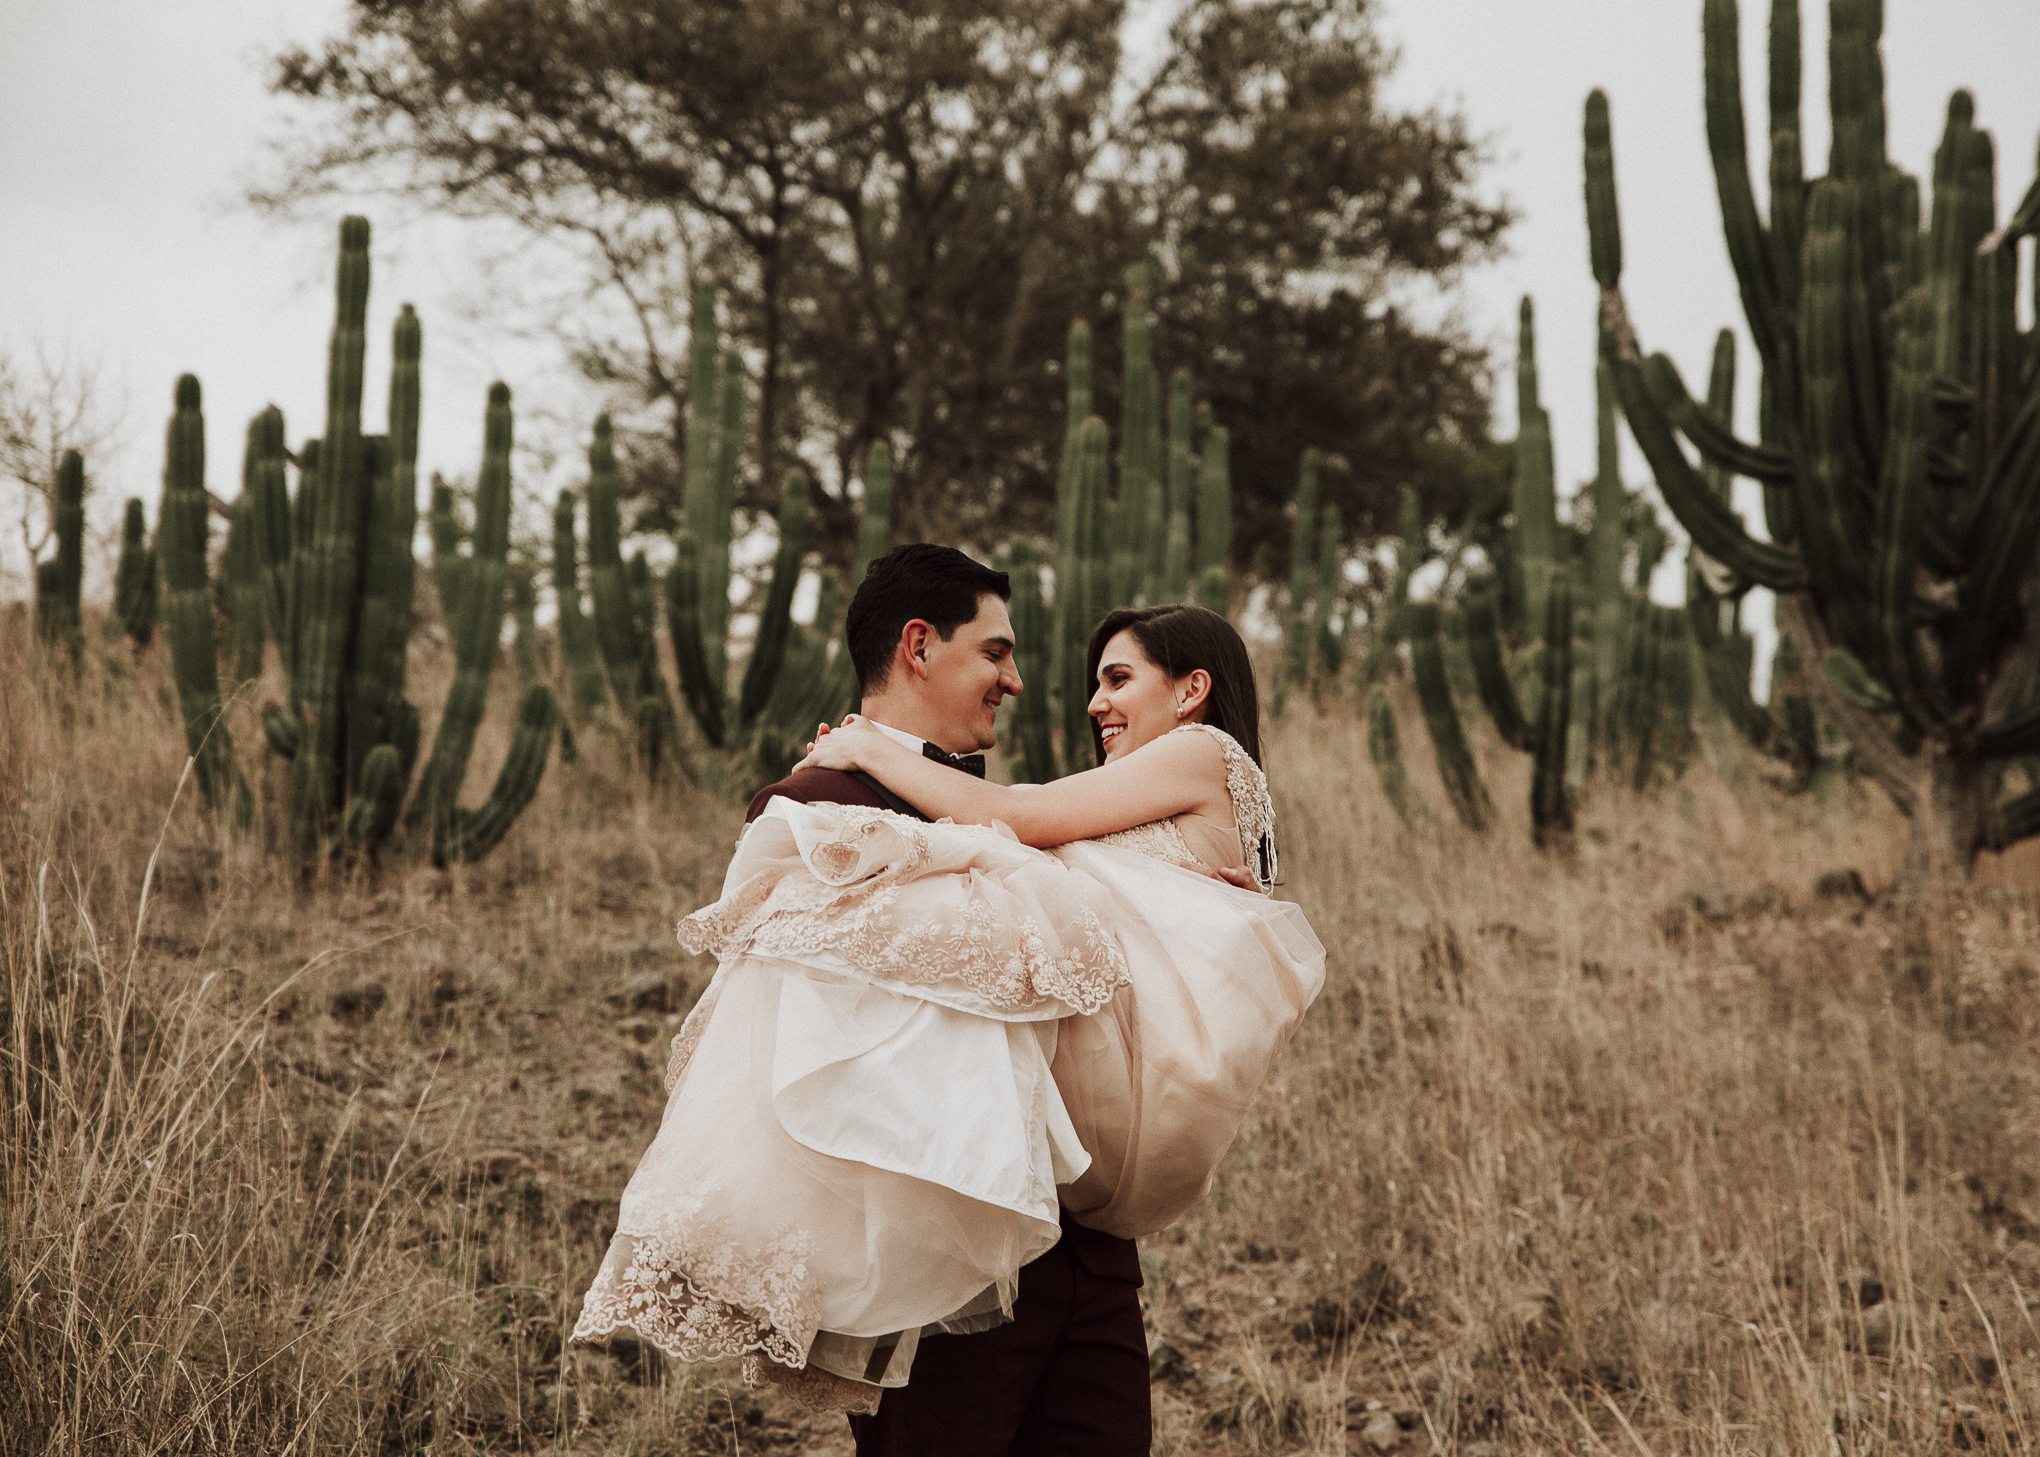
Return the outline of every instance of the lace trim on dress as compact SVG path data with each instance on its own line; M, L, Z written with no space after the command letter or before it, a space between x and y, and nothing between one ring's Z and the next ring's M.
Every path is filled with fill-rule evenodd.
M577 1343L601 1343L625 1326L679 1360L698 1361L759 1351L788 1365L801 1366L819 1323L820 1293L808 1267L815 1243L806 1231L786 1226L759 1247L739 1247L719 1221L699 1219L700 1194L676 1201L660 1212L656 1231L618 1233L586 1297L571 1339Z
M1180 725L1170 733L1205 732L1218 741L1226 766L1228 791L1244 863L1261 892L1268 895L1274 874L1273 843L1274 812L1264 773L1233 737L1212 725L1199 723ZM1121 846L1166 862L1197 868L1199 864L1175 819L1164 819L1095 837L1091 843ZM1260 851L1265 837L1270 853L1265 875Z
M720 995L720 985L711 981L673 1039L671 1052L663 1083L664 1090L670 1095L676 1088L703 1036Z
M921 825L892 811L836 806L843 819L838 836L809 850L818 874L849 875L862 858L859 842L884 830L897 834L905 849L876 874L848 885L798 882L779 872L762 872L721 900L681 920L678 937L688 951L713 953L723 962L742 954L796 957L828 949L868 975L915 986L956 979L1001 1010L1020 1011L1050 997L1085 1015L1102 1008L1128 979L1124 954L1096 911L1081 906L1058 928L1057 951L1036 919L971 899L950 918L903 923L897 913L900 883L914 877L931 857Z
M769 1384L783 1388L800 1406L817 1411L837 1411L873 1414L877 1412L882 1388L874 1384L847 1378L816 1367L790 1367L756 1352L744 1357L742 1375L747 1384L754 1386Z

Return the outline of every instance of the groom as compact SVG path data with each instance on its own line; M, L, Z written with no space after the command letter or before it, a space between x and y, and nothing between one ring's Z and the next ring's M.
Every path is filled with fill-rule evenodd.
M1020 1271L1013 1321L978 1335L928 1335L921 1340L908 1386L887 1390L875 1415L850 1417L859 1457L1144 1457L1152 1445L1148 1355L1138 1294L1142 1279L1135 1243L1077 1225L1064 1213L1060 1242ZM909 748L982 778L998 703L1024 688L1014 664L1008 578L950 547L916 544L897 547L871 565L848 607L845 638L862 691L862 716ZM746 819L757 817L774 796L892 809L926 819L868 775L810 767L757 792Z

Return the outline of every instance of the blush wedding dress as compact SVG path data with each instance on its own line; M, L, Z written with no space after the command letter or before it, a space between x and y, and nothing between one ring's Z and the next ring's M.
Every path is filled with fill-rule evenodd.
M663 1123L620 1199L617 1233L585 1298L572 1340L598 1344L625 1327L684 1361L744 1355L746 1379L783 1385L808 1406L874 1411L883 1388L905 1385L922 1332L983 1330L1010 1318L1019 1268L1055 1245L1062 1208L1083 1224L1129 1238L1162 1229L1201 1198L1270 1064L1323 984L1324 950L1296 906L1270 899L1273 812L1262 771L1231 737L1206 725L1183 726L1216 737L1225 753L1234 824L1185 815L1042 851L1021 845L1006 827L929 823L881 809L775 799L744 831L718 901L681 921L681 944L717 955L718 971L673 1042ZM1238 890L1203 871L1245 865L1262 891Z

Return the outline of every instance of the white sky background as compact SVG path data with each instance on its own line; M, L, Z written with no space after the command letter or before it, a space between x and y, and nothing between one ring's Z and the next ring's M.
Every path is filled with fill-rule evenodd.
M41 346L101 365L111 395L126 402L125 449L92 462L94 531L110 535L125 496L155 501L163 428L176 375L191 370L204 383L212 489L235 494L245 422L266 403L283 406L293 442L321 429L336 223L348 203L288 224L256 217L240 199L293 111L265 95L266 58L292 40L308 44L341 26L343 0L207 0L202 6L130 0L0 0L0 349L19 359ZM1732 323L1743 338L1738 413L1751 433L1756 373L1724 252L1701 126L1699 0L1379 0L1384 33L1402 52L1386 97L1393 106L1461 108L1495 155L1485 183L1523 213L1503 262L1469 276L1450 304L1496 355L1497 432L1512 433L1516 301L1527 291L1537 298L1543 395L1553 423L1561 491L1592 474L1594 306L1581 197L1580 116L1586 92L1598 83L1611 95L1624 230L1625 288L1644 345L1671 353L1694 388L1704 385L1715 330ZM421 474L473 475L486 386L500 377L517 393L521 444L542 435L571 454L584 395L553 345L492 312L483 249L470 225L403 219L385 199L354 202L375 220L367 419L377 429L383 416L390 325L401 302L417 305L426 331ZM2040 121L2040 5L2027 0L1887 0L1885 51L1891 156L1925 177L1951 89L1969 85L1999 146L2001 217L2030 182ZM1825 4L1803 0L1807 169L1825 167ZM1763 135L1767 3L1744 0L1744 83L1752 138ZM28 594L14 496L0 501L0 601ZM1679 575L1667 565L1657 595L1676 601ZM1625 438L1632 483L1648 477Z

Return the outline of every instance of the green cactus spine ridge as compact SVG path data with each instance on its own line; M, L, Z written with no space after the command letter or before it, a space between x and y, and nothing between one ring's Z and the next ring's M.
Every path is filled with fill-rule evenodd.
M858 547L852 581L853 586L861 582L870 565L890 549L893 484L893 461L890 446L881 440L872 446L866 456Z
M236 686L254 681L261 675L265 642L265 588L255 515L255 502L245 489L232 507L223 564L227 593L230 681Z
M1467 595L1464 611L1468 650L1479 696L1501 740L1511 748L1529 752L1534 741L1532 726L1524 714L1511 677L1501 637L1497 595L1493 582L1477 584Z
M589 480L587 491L589 583L596 641L612 693L624 720L635 723L638 652L621 549L621 529L610 417L604 413L595 421L589 454Z
M1322 454L1311 447L1301 457L1294 501L1290 569L1283 621L1282 655L1272 713L1281 716L1289 690L1302 687L1307 679L1310 657L1308 630L1310 598L1315 560L1313 533L1317 524Z
M644 551L635 552L626 567L626 584L637 663L634 685L639 758L650 779L657 781L670 755L688 779L694 777L691 765L681 754L676 714L658 658L656 629L660 586Z
M785 658L793 599L802 570L809 519L809 482L804 472L791 471L784 480L778 522L779 537L772 573L759 614L758 628L739 692L739 721L748 728L767 703Z
M666 580L666 612L683 698L703 736L713 747L722 748L728 739L721 694L710 692L711 672L703 648L700 583L700 548L691 530L683 528L676 540L676 560Z
M209 500L204 482L205 443L199 380L187 374L177 381L174 412L168 429L163 492L157 537L162 586L160 610L188 746L204 800L212 813L240 829L252 822L252 802L234 757L231 735L223 719L207 562Z
M1442 782L1456 813L1467 829L1483 832L1493 819L1493 803L1482 781L1454 701L1444 657L1441 610L1436 603L1411 603L1407 620L1413 679Z
M52 503L53 533L57 544L53 558L36 566L35 624L38 637L46 646L61 651L76 663L81 645L85 475L82 456L77 450L66 450L60 460Z
M489 797L478 809L457 808L444 841L435 843L433 853L436 863L479 860L495 849L534 797L544 772L558 715L557 701L549 684L533 683L524 693L512 741Z
M251 501L269 637L275 642L286 683L294 682L297 676L297 641L293 631L291 596L295 571L293 511L289 491L284 416L272 405L250 419L245 450L244 493Z
M1401 756L1399 735L1393 708L1386 690L1378 684L1370 689L1367 700L1369 753L1384 795L1401 821L1411 830L1421 829L1430 822L1429 812L1410 784Z
M1597 424L1597 471L1592 487L1593 514L1587 548L1587 573L1592 606L1592 688L1589 702L1581 707L1590 715L1589 732L1595 749L1605 745L1610 733L1610 709L1621 673L1623 629L1627 618L1627 599L1623 578L1625 550L1624 521L1627 494L1620 476L1616 407L1610 371L1604 361L1596 367Z
M156 553L148 537L144 509L140 499L130 498L125 507L122 542L115 578L115 614L136 652L148 647L154 636L158 595Z

